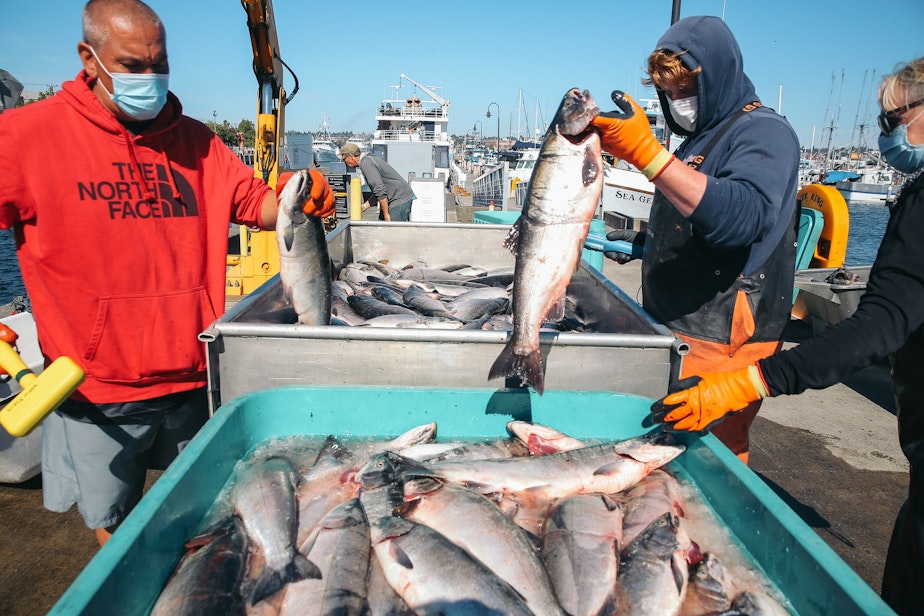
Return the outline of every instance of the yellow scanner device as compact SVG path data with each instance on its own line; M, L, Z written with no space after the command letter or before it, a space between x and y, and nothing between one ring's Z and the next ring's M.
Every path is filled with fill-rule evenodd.
M55 360L39 376L33 373L12 346L17 337L14 331L0 322L0 367L16 379L23 390L4 407L0 411L0 423L7 432L15 437L22 437L27 435L50 413L66 400L84 380L85 373L72 359L62 356Z

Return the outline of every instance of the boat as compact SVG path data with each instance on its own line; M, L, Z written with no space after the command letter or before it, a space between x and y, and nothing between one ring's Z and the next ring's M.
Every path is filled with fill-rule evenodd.
M370 145L368 141L362 138L352 137L347 139L346 143L356 145L359 149L361 153L366 153L371 151Z
M412 172L416 178L449 178L452 142L448 129L450 101L438 94L430 87L423 85L401 72L399 84L391 86L394 92L391 98L383 99L375 114L376 127L371 140L372 153L388 162L402 177L409 178ZM413 90L405 96L400 96L401 90ZM425 94L422 99L419 93Z
M832 185L840 192L847 202L888 202L892 200L899 186L895 181L895 175L889 170L876 167L862 172L840 171L828 171L822 183Z
M601 199L601 208L604 218L608 212L622 221L626 228L634 228L639 229L639 225L649 217L655 186L641 172L622 160L618 160L612 165L606 165L604 172L604 178L603 191Z

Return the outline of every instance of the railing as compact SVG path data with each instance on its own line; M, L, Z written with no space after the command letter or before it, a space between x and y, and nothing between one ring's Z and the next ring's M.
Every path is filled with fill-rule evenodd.
M385 116L391 119L398 118L421 119L431 119L448 117L448 110L443 108L427 108L400 106L390 107L391 108L380 107L376 113L380 116Z
M401 141L435 141L448 143L450 139L449 133L430 131L386 130L376 130L373 135L373 139L378 140Z
M492 206L496 209L506 210L507 198L509 194L509 187L508 170L505 163L492 168L474 180L472 206L488 208Z

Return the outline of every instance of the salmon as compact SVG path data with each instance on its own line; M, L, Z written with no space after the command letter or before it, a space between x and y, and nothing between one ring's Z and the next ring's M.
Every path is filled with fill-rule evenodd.
M518 376L524 386L531 386L541 395L545 389L539 341L539 330L545 320L560 321L564 315L564 300L567 287L580 262L581 251L601 196L604 178L600 136L588 123L600 111L588 91L575 88L566 93L544 138L531 179L522 213L505 240L505 244L516 256L513 287L513 330L505 346L490 369L489 379Z
M280 277L285 296L298 315L298 323L308 325L329 325L331 317L332 293L332 273L327 243L322 218L305 215L301 206L310 193L312 182L307 170L300 170L288 182L280 195L276 226L277 241L280 255Z

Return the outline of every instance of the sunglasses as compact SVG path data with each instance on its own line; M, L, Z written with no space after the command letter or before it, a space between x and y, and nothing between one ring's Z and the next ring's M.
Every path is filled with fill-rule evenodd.
M880 113L877 119L879 127L883 135L888 136L901 124L901 115L910 109L924 104L924 99L922 99L908 104L904 106Z

